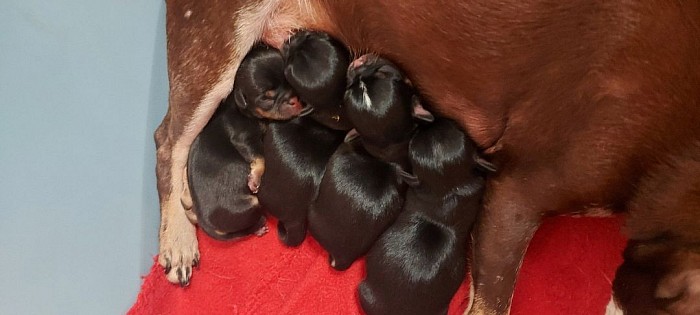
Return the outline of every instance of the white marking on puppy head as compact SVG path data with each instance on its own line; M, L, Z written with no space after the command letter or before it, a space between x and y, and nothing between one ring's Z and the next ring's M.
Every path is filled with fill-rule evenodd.
M360 80L359 85L360 89L362 90L363 96L363 103L368 107L366 108L371 108L372 104L370 97L369 97L367 88L364 82Z
M192 14L192 10L187 10L184 15L185 18L188 19L189 19Z

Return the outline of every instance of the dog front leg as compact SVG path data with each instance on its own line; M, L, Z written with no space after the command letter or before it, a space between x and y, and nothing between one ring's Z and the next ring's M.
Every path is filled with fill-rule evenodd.
M237 68L245 55L257 40L263 37L263 31L278 6L278 1L263 1L241 0L222 1L166 0L167 15L166 20L170 89L168 113L156 132L157 156L157 174L161 213L159 262L165 269L167 279L171 282L188 285L192 272L192 268L199 260L198 245L194 225L188 220L183 204L189 204L189 196L185 196L185 169L190 147L195 138L208 122L222 99L226 97L232 89Z
M473 232L473 251L472 270L473 300L466 314L473 315L500 315L509 313L513 291L518 272L530 240L540 224L540 215L527 207L528 203L525 198L521 198L508 187L516 187L512 185L491 184L488 191L487 201Z

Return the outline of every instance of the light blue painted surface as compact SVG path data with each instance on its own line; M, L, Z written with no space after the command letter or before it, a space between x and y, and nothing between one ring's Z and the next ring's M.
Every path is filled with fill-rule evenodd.
M141 283L140 276L146 272L157 249L157 223L159 217L155 187L153 131L164 114L167 100L167 81L165 60L164 5L162 1L73 0L67 1L2 0L0 8L0 207L0 269L3 275L0 287L0 314L122 314L133 304Z

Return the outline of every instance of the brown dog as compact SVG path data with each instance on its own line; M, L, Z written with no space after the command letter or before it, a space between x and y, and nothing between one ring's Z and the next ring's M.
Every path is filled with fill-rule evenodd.
M600 207L629 213L628 234L633 241L627 250L625 262L615 282L615 294L621 307L638 315L659 313L692 314L699 307L700 239L700 165L700 1L626 1L578 0L554 2L538 0L474 1L363 0L347 1L298 0L167 0L168 57L171 92L169 110L155 136L158 149L157 175L162 215L159 262L164 265L167 258L173 265L167 279L178 282L177 268L189 268L198 250L193 226L187 219L180 201L183 191L183 172L189 146L231 88L237 65L257 39L279 48L293 29L306 28L324 31L346 43L356 54L370 51L384 55L398 64L439 114L456 120L496 163L500 171L488 180L484 208L476 227L473 266L475 297L471 314L508 314L517 272L528 243L544 215L580 213ZM648 303L639 311L625 296L643 296ZM640 285L629 285L630 278Z

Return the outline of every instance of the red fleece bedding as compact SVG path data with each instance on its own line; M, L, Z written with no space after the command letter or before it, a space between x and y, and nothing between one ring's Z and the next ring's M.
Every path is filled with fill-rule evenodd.
M357 262L346 272L333 271L327 264L327 256L320 246L309 236L299 248L284 248L277 239L276 222L271 220L268 223L272 231L261 238L253 237L237 242L223 242L212 240L199 230L198 234L201 257L200 267L195 270L190 287L183 288L169 283L164 277L162 268L155 264L144 280L140 294L128 314L186 314L325 315L362 314L357 302L356 289L364 274L364 261ZM547 219L532 241L518 279L511 314L556 314L583 315L602 314L610 297L611 282L617 267L622 262L621 253L626 239L619 233L621 220L617 218L582 218L559 217ZM468 284L465 280L452 302L449 314L462 314L467 306Z

